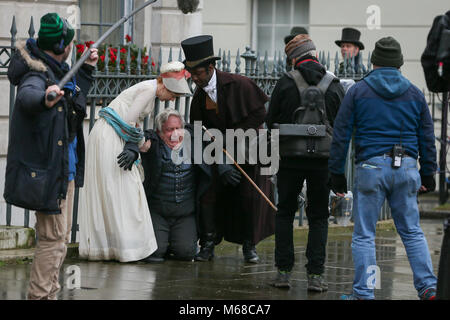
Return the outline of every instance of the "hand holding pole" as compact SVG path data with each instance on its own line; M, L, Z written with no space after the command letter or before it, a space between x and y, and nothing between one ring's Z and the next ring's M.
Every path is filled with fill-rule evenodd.
M62 89L67 82L72 78L82 65L88 58L91 54L91 49L98 48L101 43L115 30L125 22L132 16L145 7L157 1L155 0L149 0L137 8L127 15L123 17L118 21L109 29L93 44L91 46L80 58L73 67L72 67L58 84L58 88ZM57 97L57 93L54 91L48 93L47 98L48 101L53 101Z

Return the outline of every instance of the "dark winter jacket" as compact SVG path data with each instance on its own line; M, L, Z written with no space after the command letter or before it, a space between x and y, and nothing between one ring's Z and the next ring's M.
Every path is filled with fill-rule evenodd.
M151 194L157 189L160 183L162 164L162 153L161 146L164 142L162 140L154 130L150 129L145 131L146 140L151 140L151 146L147 153L140 152L145 175L145 179L143 183L148 201L151 197ZM196 182L196 196L198 197L204 193L210 184L211 170L210 166L203 163L198 165L194 163L194 152L192 149L191 156L191 163L195 164ZM190 134L192 142L191 146L195 145L194 144L193 126L189 124L186 124L185 128Z
M436 170L436 156L434 128L429 109L422 92L401 75L400 71L395 68L380 68L372 71L361 81L351 87L347 93L341 106L335 121L332 145L330 153L329 166L330 172L343 175L348 145L354 131L356 157L355 161L358 162L390 152L395 144L402 144L407 154L417 159L420 154L420 174L426 176L434 174Z
M266 117L266 123L269 130L274 123L285 124L292 123L293 114L296 109L301 106L301 98L294 80L285 75L277 82L271 97L268 113ZM325 74L326 70L317 60L311 56L306 56L298 61L295 68L300 71L302 76L309 85L317 85ZM344 90L339 82L337 78L330 84L325 94L326 115L332 127L338 110L341 102L344 96ZM327 168L327 159L308 159L304 158L290 157L290 158L280 158L280 168L300 168L304 169L313 168ZM315 61L304 61L311 59ZM282 138L280 136L280 143Z
M45 103L45 91L48 86L57 83L69 69L66 63L60 65L38 49L34 40L30 39L25 43L18 43L16 53L12 58L8 71L8 77L11 83L17 86L17 94L10 124L4 197L7 202L17 206L50 214L60 213L59 207L61 200L66 198L68 179L68 126L67 115L69 97L63 97L53 108L46 108ZM74 101L77 110L85 113L86 105L86 96L93 80L92 75L93 67L85 64L76 75L76 82L81 90L75 97ZM78 161L76 170L75 185L80 188L83 184L84 172L84 142L82 126L82 121L78 121L77 130L77 153Z
M442 76L439 75L438 70L437 52L439 48L442 30L446 29L450 29L450 10L444 15L438 16L434 19L432 27L427 38L427 45L421 57L421 61L428 89L433 92L445 92L450 90L450 56L447 56L443 61L443 72Z

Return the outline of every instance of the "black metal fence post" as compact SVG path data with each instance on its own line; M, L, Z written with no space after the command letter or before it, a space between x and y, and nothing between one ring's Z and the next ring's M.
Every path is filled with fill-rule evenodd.
M442 105L441 128L441 146L440 151L439 174L439 203L444 204L447 200L448 196L446 178L446 174L447 138L448 113L448 92L444 92L443 95Z

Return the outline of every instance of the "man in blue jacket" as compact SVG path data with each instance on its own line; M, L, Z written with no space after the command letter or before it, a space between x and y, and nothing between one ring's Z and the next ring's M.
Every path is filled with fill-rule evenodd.
M93 80L92 73L98 58L97 49L93 49L90 56L74 78L70 80L62 90L55 84L68 72L69 67L65 62L69 55L73 45L74 29L56 13L49 13L42 17L37 41L31 38L18 44L16 54L12 57L8 70L8 77L11 83L18 86L16 99L10 125L4 197L7 202L16 206L36 211L36 232L38 240L31 270L28 299L55 299L60 287L58 276L67 251L66 243L71 229L74 187L82 187L84 175L84 154L83 119L86 114L86 97ZM57 91L57 97L52 102L47 98L50 91Z
M344 169L349 142L354 133L356 153L356 171L354 193L354 230L352 240L352 251L355 268L355 275L352 294L342 296L342 299L374 299L374 284L370 281L375 278L372 270L376 270L375 231L378 216L385 199L388 200L396 228L404 244L414 276L414 285L420 298L424 300L431 300L435 298L436 281L426 240L419 224L419 213L417 203L417 191L427 192L435 190L436 155L434 128L428 107L422 92L404 77L399 70L403 62L400 45L393 37L385 37L377 42L371 58L374 68L364 79L350 88L345 97L335 121L329 164L331 189L341 197L347 190ZM420 171L416 168L419 157Z

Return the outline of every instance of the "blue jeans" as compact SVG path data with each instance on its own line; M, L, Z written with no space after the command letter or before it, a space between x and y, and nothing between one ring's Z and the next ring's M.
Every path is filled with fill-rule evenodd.
M355 276L353 284L353 294L357 297L365 299L374 299L374 289L369 287L367 282L373 277L373 272L369 266L376 266L375 237L376 224L383 204L386 198L390 206L393 220L404 245L413 273L414 285L419 295L431 287L436 288L437 279L434 274L430 254L426 240L419 224L419 213L417 203L417 192L421 185L421 181L417 166L417 161L410 157L403 158L401 167L397 169L391 167L392 157L378 156L357 164L354 191L354 230L352 240L352 251L355 270Z

